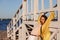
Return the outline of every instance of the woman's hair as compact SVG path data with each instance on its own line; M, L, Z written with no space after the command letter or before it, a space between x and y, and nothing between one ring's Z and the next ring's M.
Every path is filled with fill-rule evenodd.
M45 15L40 16L45 18L45 22L47 20L47 16Z

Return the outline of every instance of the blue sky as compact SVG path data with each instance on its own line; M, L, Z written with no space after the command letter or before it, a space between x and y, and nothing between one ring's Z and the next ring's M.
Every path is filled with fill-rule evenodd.
M0 0L0 18L9 18L13 17L15 13L21 4L23 2L20 0Z
M0 18L12 18L18 9L22 2L22 0L0 0ZM45 0L45 1L44 5L45 3L45 8L48 8L49 7L49 3L48 0ZM56 4L56 0L53 0L53 4ZM41 7L41 3L40 5L41 2L39 2L39 4L40 6L38 7ZM31 2L27 3L30 4L30 3ZM29 4L28 8L30 6ZM30 1L31 0L29 0L29 1ZM30 11L30 8L29 9ZM39 9L40 9L41 8L39 8Z

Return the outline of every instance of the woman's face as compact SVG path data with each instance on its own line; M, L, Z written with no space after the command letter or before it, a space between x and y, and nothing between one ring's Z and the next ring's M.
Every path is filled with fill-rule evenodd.
M41 25L43 25L45 22L45 18L43 17L40 18Z

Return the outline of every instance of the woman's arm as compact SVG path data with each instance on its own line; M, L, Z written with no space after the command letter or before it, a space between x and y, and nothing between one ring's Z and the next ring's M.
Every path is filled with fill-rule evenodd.
M40 25L39 25L33 29L31 33L33 35L40 36Z
M47 28L48 28L51 21L55 16L54 13L54 11L51 11L49 17L48 18L42 27L42 33L44 33Z

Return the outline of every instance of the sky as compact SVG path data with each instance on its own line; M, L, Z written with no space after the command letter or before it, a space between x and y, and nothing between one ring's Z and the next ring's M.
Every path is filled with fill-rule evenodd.
M0 18L12 18L18 9L22 2L21 0L0 0Z
M22 2L22 0L0 0L0 18L12 18L15 14ZM45 0L45 4L44 2L45 6L45 8L48 8L49 7L49 3L48 0ZM39 8L38 8L39 10L41 6L41 2L39 2ZM53 0L53 4L56 4L56 0ZM30 7L30 2L30 0L29 1L28 3L29 5L28 7ZM28 9L30 10L30 8ZM40 0L40 1L41 1L42 0Z

